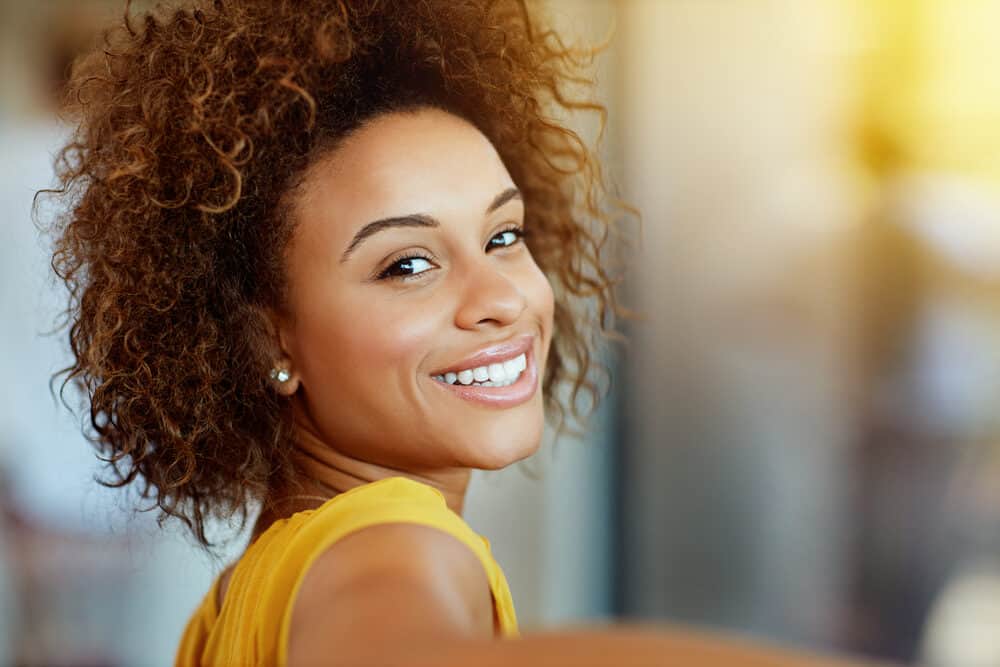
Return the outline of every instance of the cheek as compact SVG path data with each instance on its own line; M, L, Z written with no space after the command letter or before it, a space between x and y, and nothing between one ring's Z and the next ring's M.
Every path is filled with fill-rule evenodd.
M550 333L553 325L554 311L554 292L548 279L537 265L533 263L528 283L528 296L532 305L542 322L546 335Z
M555 305L554 292L548 279L542 271L536 264L532 263L533 270L528 283L529 289L526 293L534 313L540 324L542 339L539 349L540 354L539 367L543 377L548 364L551 343L554 330L554 313Z
M438 309L423 309L390 297L372 299L369 294L363 298L348 298L326 303L325 307L312 309L299 316L298 354L307 386L312 382L314 390L335 371L339 386L350 385L356 388L368 386L378 387L381 392L386 386L387 375L411 374L435 338L438 327L434 314Z

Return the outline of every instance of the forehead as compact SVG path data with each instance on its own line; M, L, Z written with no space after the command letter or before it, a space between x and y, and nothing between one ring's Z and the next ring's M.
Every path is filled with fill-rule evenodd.
M473 205L481 212L497 193L514 184L497 152L486 136L464 119L438 109L423 109L412 112L396 112L375 118L349 136L345 141L311 168L304 181L299 204L303 224L311 217L329 220L329 213L335 210L338 230L345 234L373 219L422 212L446 219L450 214L466 216Z

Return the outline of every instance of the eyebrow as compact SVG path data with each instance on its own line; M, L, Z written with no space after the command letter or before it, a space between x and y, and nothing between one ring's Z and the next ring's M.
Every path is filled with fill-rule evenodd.
M402 227L440 227L440 222L430 215L418 213L401 216L379 219L368 223L357 232L340 259L340 263L344 263L363 241L375 234L384 230ZM518 188L511 187L498 194L485 210L485 216L490 214L511 200L518 199L523 201L522 194Z

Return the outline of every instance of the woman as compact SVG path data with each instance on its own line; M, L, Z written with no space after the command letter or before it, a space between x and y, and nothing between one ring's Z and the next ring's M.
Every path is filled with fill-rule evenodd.
M126 21L74 70L72 92L81 123L60 164L63 185L74 205L59 227L54 266L71 290L70 341L76 360L67 375L89 394L93 440L112 466L115 486L135 483L165 516L182 519L206 548L206 520L261 507L247 551L219 576L188 624L177 653L177 665L462 664L657 664L667 659L732 659L731 648L633 629L517 638L516 617L506 582L485 541L460 519L471 468L499 469L531 455L539 447L546 408L559 422L564 413L553 388L568 382L572 406L579 392L592 392L590 345L618 309L601 254L621 204L610 211L595 156L575 134L550 118L552 111L605 108L570 95L590 54L565 47L521 1L217 0Z

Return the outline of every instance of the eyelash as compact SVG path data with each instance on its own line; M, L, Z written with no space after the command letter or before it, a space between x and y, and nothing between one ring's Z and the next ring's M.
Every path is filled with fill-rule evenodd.
M411 274L391 275L392 269L400 263L407 260L420 259L431 261L432 258L424 254L417 252L412 252L392 259L387 267L377 274L376 280L397 280L404 281L412 277L422 275L425 271L415 274ZM489 240L491 241L502 234L509 233L514 233L515 237L515 241L508 245L504 246L493 246L497 248L510 248L522 242L528 236L528 232L522 227L515 225L500 230Z

